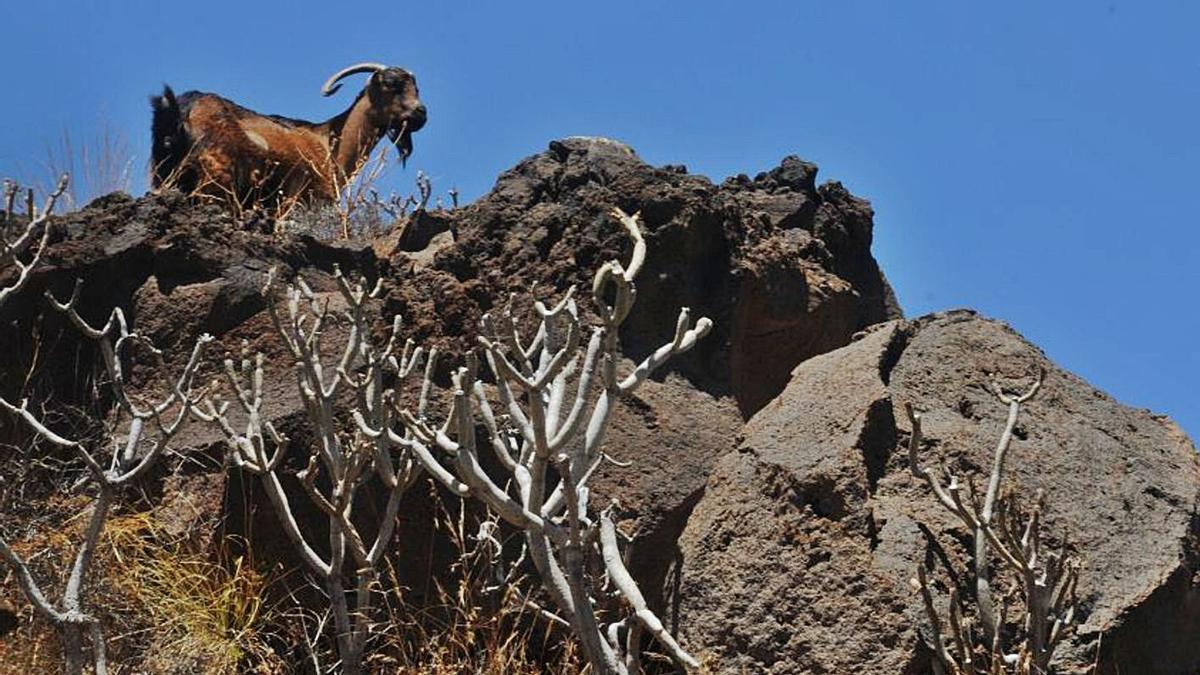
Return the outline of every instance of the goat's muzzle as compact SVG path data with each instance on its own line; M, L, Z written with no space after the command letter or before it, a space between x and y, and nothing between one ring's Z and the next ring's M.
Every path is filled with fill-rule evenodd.
M405 116L404 120L407 124L408 131L411 133L420 130L425 124L427 120L427 108L423 103L419 103Z
M421 129L427 121L427 111L424 104L419 104L401 118L398 124L391 127L388 132L388 136L398 149L401 159L402 165L406 165L406 160L411 155L413 148L411 134Z

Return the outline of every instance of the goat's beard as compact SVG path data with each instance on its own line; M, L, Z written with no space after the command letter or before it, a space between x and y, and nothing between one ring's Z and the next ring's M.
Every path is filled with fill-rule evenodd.
M400 156L402 167L406 166L407 158L413 153L412 135L407 128L407 122L403 122L400 126L389 129L388 134L389 137L396 147Z

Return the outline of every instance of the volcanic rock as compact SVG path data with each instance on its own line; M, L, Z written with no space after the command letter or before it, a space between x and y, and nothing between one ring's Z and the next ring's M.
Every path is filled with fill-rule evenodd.
M93 398L94 351L39 296L46 289L65 299L77 278L82 279L81 312L97 325L118 305L177 367L201 332L217 336L203 378L219 375L219 359L259 351L267 357L266 411L299 447L309 437L287 354L271 330L260 291L267 270L275 267L281 284L302 275L319 294L332 291L332 268L383 282L383 299L374 306L381 332L395 313L404 317L405 335L447 354L438 373L440 384L474 342L480 316L511 294L552 298L572 284L589 287L594 270L607 260L629 258L629 239L609 214L614 205L641 215L649 252L638 282L638 302L622 330L622 346L629 359L640 360L669 339L680 307L715 320L713 333L616 408L607 452L633 466L606 465L594 480L598 504L617 499L624 531L637 534L629 563L655 597L676 557L675 540L717 457L734 448L744 420L783 389L789 370L804 359L845 344L857 330L901 314L871 254L871 207L836 184L815 185L816 167L791 157L753 179L743 176L716 185L679 167L652 168L618 141L577 137L556 141L500 176L491 192L463 209L419 212L394 234L370 243L335 244L304 234L271 235L247 231L217 208L194 205L171 193L134 199L116 194L53 221L53 243L23 295L7 306L3 338L17 345L35 323L46 337L35 387L65 405L104 406ZM239 473L232 470L226 489L224 526L237 535L253 534L257 553L287 558L289 551L267 503ZM211 427L193 423L177 436L176 446L196 448L210 459L199 471L220 470L220 439ZM0 353L0 383L21 383L33 346ZM401 512L418 532L428 519L427 496L417 489ZM416 543L408 555L422 567L405 580L419 587L430 556ZM152 389L161 370L134 370L130 386ZM300 498L293 501L318 528L322 518ZM430 538L401 531L407 546ZM167 494L168 503L192 503L186 496ZM172 481L168 490L205 481ZM326 342L336 344L337 327Z
M927 546L966 572L970 534L939 505L926 484L909 472L906 448L910 428L899 406L908 402L923 412L924 461L985 484L1007 409L988 388L993 378L1014 392L1028 388L1038 367L1048 372L1039 396L1024 406L1007 463L1004 488L1030 499L1038 489L1046 494L1044 533L1051 543L1066 542L1082 559L1077 633L1058 652L1059 673L1136 673L1182 675L1200 668L1200 599L1197 507L1200 502L1200 465L1194 445L1168 419L1124 406L1057 366L1007 326L964 310L875 326L854 343L799 364L785 391L748 421L740 447L720 458L679 542L683 561L677 601L681 634L685 644L719 653L723 672L788 673L928 673L931 665L916 628L924 621L918 596L907 585L921 563L941 570L925 557Z

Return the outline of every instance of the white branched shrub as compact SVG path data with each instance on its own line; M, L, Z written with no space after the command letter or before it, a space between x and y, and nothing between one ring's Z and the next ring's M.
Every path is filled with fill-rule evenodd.
M335 268L340 308L331 310L331 299L314 293L302 278L285 290L282 309L277 300L273 269L263 289L274 330L290 355L298 389L312 434L310 443L301 449L307 466L297 474L306 497L327 517L328 533L319 535L299 522L280 475L289 439L276 429L264 411L264 355L224 361L227 389L233 393L233 403L211 395L195 410L198 417L219 427L226 437L230 464L259 477L285 532L313 575L320 581L330 603L342 673L358 673L363 665L379 568L393 535L401 497L418 476L422 463L435 474L449 475L431 459L409 450L409 439L402 436L347 434L338 422L338 407L345 393L353 394L353 415L369 425L390 429L394 416L392 403L422 361L423 353L409 341L399 345L400 319L394 320L387 344L372 343L366 304L379 293L379 285L369 291L361 281L353 282ZM387 491L386 504L368 539L355 523L354 512L362 486L376 477ZM334 322L342 322L347 332L343 343L326 348L327 335ZM430 381L428 371L418 411L423 411ZM347 598L346 581L352 583L352 600ZM429 354L427 371L431 369L437 355Z
M497 390L498 408L494 408L477 370L478 360L471 354L453 376L453 402L448 417L439 425L417 412L401 410L399 415L411 437L403 440L394 430L371 424L365 416L355 415L362 433L375 439L386 435L424 458L432 450L453 468L453 477L438 476L454 493L476 499L523 534L525 551L559 620L572 628L593 671L605 675L639 673L643 636L651 636L668 656L685 669L698 669L698 661L680 647L648 605L624 563L617 531L607 508L598 512L590 506L588 482L606 456L604 439L617 399L638 389L652 372L676 355L690 350L713 326L707 317L693 322L688 308L680 310L672 339L626 373L620 373L619 328L631 310L636 294L635 282L647 252L637 218L614 209L613 215L625 228L634 246L629 264L612 261L600 267L593 281L592 299L600 320L588 337L571 290L553 308L535 301L538 327L533 337L521 336L511 300L500 313L484 315L479 345ZM491 451L506 474L489 476L480 460L481 450ZM610 611L605 597L618 597L625 611ZM482 443L477 437L476 424L487 431Z
M64 174L60 178L55 190L49 196L40 213L35 206L32 188L26 194L26 220L23 226L14 228L14 209L18 188L12 181L5 181L3 219L0 223L0 274L5 274L9 268L15 270L15 278L0 283L0 308L10 298L21 290L28 281L31 272L40 261L46 247L50 232L48 222L57 202L68 187L68 177Z
M134 348L161 359L161 353L129 327L119 307L101 329L88 325L78 314L79 286L67 303L51 303L98 345L125 432L103 440L113 446L108 460L100 460L101 449L62 436L44 425L26 404L0 400L0 406L51 443L74 451L88 468L92 498L88 526L60 600L52 601L25 561L1 538L0 551L36 608L61 634L68 671L82 673L90 640L93 668L103 674L107 667L99 617L87 608L86 578L108 513L121 488L143 475L161 457L189 414L221 431L231 465L258 477L286 534L327 597L341 673L364 671L381 565L393 539L401 498L418 477L425 473L460 498L474 500L519 532L523 550L518 560L531 565L545 596L540 603L519 589L509 595L571 629L594 673L623 675L641 672L642 647L652 641L684 670L699 667L653 613L625 565L620 536L608 507L591 506L589 482L607 456L605 435L619 397L632 393L673 356L690 350L711 328L711 321L680 310L671 340L624 373L618 332L633 305L647 249L637 219L618 210L613 213L633 243L629 263L609 262L596 272L591 293L598 324L587 327L570 289L553 308L536 301L537 332L523 337L511 298L499 313L484 315L479 345L452 374L449 411L441 416L429 410L436 355L400 339L401 320L396 316L384 341L373 340L368 306L380 292L335 270L336 293L315 293L301 278L281 291L272 270L263 289L272 326L287 355L311 433L302 445L277 429L267 414L266 356L245 354L224 360L224 379L197 393L192 386L211 336L200 336L180 377L159 387L168 390L161 400L145 407L127 393L123 362ZM292 501L305 498L323 514L327 527L317 532L299 519ZM373 481L384 487L386 505L368 518L363 487ZM285 490L288 448L301 452L297 489ZM485 363L495 387L480 381L480 364ZM17 287L24 282L30 262L22 264ZM484 465L502 467L500 475L489 474Z
M168 392L159 401L143 405L128 393L123 360L147 353L161 363L163 355L144 337L129 330L123 311L115 307L104 326L94 329L77 312L81 287L78 283L69 301L64 305L46 293L53 307L67 316L83 335L96 342L107 374L107 383L116 406L113 415L120 431L90 443L62 436L42 422L24 399L16 405L0 397L0 407L28 426L40 438L74 453L87 469L87 479L80 488L91 497L90 506L81 515L89 519L68 576L57 599L52 599L47 584L35 578L27 563L0 534L0 557L8 564L35 610L53 625L61 639L65 671L72 675L83 672L87 657L85 637L90 638L93 668L98 675L107 673L106 653L100 618L88 604L89 577L97 545L111 509L124 488L134 483L162 458L198 396L193 390L193 381L211 337L203 334L196 342L185 366L176 380L160 382ZM48 213L54 199L43 212Z
M1020 395L1006 394L998 384L993 384L994 394L1009 408L1006 424L993 455L993 466L982 502L970 481L965 496L960 478L948 473L946 484L919 463L919 451L922 440L921 417L908 403L904 407L912 428L909 447L910 467L914 475L927 483L940 504L973 533L974 563L971 572L975 596L974 617L968 615L956 588L950 592L944 622L936 606L924 566L918 566L918 577L911 582L921 595L929 631L926 641L935 656L934 667L938 675L1041 675L1049 672L1055 649L1073 625L1079 561L1065 550L1052 550L1042 542L1041 519L1044 494L1039 491L1023 522L1014 496L1000 493L1005 463L1022 404L1033 398L1042 385L1045 373L1040 370L1035 383ZM1002 567L1010 571L1016 580L1011 592L996 594L990 574L993 552ZM1005 624L1015 597L1022 613L1019 631L1014 639L1005 639ZM997 617L997 594L1000 607Z

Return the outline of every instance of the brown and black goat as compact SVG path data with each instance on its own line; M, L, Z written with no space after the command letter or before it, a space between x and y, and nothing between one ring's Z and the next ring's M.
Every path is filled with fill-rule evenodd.
M320 91L327 97L339 90L342 78L359 73L370 73L369 81L347 110L322 123L256 113L214 94L190 91L177 97L166 85L161 96L152 97L152 187L172 186L188 194L212 197L240 208L255 206L271 210L290 204L336 201L342 188L361 169L375 147L385 135L397 146L403 162L412 152L412 134L423 127L427 118L426 108L420 100L415 77L405 69L363 62L346 68L331 76Z

